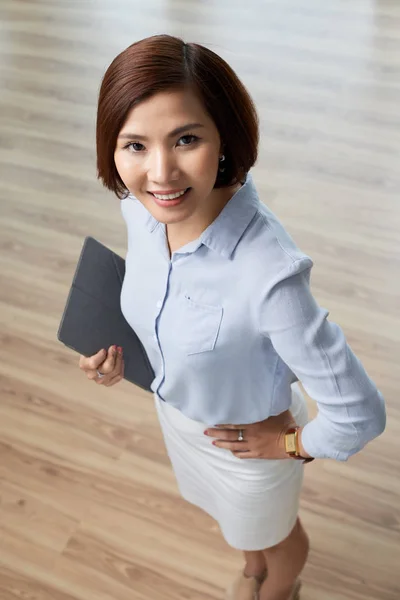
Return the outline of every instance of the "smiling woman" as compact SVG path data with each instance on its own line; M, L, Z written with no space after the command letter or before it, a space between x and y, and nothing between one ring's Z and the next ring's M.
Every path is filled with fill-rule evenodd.
M105 185L121 198L126 195L126 188L112 159L118 136L124 127L126 133L130 133L124 126L131 109L157 94L174 90L187 90L197 97L202 109L214 123L221 137L226 163L224 172L217 173L215 188L233 185L243 180L246 174L254 164L257 158L258 134L258 119L256 110L248 92L230 66L220 57L208 49L194 43L186 44L180 39L165 35L160 35L145 39L132 45L114 59L104 77L99 96L97 126L98 172ZM138 138L136 134L147 136L145 132L134 130L134 143ZM170 136L175 137L186 130L177 132L170 130ZM188 123L178 123L176 127L185 127Z
M226 596L232 600L293 600L299 598L299 576L308 555L308 538L298 517L304 463L319 458L346 460L385 429L385 410L382 396L346 342L340 327L328 321L328 311L319 307L310 290L311 259L300 250L272 212L259 199L250 171L257 158L258 121L253 102L240 80L225 61L206 48L164 34L135 43L115 58L106 73L100 90L97 125L98 176L120 198L122 213L128 227L128 249L121 301L124 316L144 344L155 374L152 388L165 441L182 496L215 518L228 544L245 552L246 566ZM105 382L115 365L94 356L88 368L97 382ZM297 380L318 404L318 416L308 423L306 405Z
M119 134L114 154L115 167L126 189L141 202L154 218L166 225L170 250L177 248L197 238L216 217L238 188L238 184L216 187L219 162L223 153L223 144L217 127L205 109L197 94L190 89L162 91L131 108Z
M98 173L106 186L122 198L131 192L158 221L166 224L170 253L197 237L215 218L244 181L246 174L256 161L258 141L258 120L256 110L246 89L226 62L209 50L195 44L185 44L179 39L161 35L134 44L116 58L106 72L100 92L97 126Z

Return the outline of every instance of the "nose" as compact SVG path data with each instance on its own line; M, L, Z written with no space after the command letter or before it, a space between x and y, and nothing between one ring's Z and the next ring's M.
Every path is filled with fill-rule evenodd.
M176 157L173 150L159 149L153 152L149 158L148 176L151 181L159 185L162 184L167 184L172 181L179 179L179 170Z

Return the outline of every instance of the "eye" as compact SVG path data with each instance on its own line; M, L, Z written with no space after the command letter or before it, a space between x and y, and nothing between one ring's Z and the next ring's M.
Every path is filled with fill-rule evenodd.
M187 146L191 145L200 139L197 136L188 134L186 135L181 137L178 141L178 145L183 146Z
M145 147L144 148L143 144L136 142L131 142L124 146L124 148L129 150L132 152L139 152L143 151Z

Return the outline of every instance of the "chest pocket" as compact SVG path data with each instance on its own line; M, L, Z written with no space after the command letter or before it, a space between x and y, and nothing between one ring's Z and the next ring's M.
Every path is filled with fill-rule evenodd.
M179 334L179 339L182 340L182 349L187 355L191 355L211 351L214 349L218 336L222 320L223 312L222 307L208 305L193 301L189 296L184 296L182 311L179 319L181 330Z

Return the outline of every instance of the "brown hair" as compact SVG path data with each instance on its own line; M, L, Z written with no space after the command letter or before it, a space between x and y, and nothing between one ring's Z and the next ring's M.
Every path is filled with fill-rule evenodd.
M134 43L116 57L106 71L100 89L98 105L96 138L98 178L121 199L127 195L127 191L117 171L114 160L114 154L118 136L132 107L159 92L174 88L191 87L199 96L218 129L222 141L225 158L223 173L217 172L215 187L224 187L242 181L257 159L259 134L257 113L250 95L231 67L220 57L212 51L198 44L190 43L169 35L158 35Z

